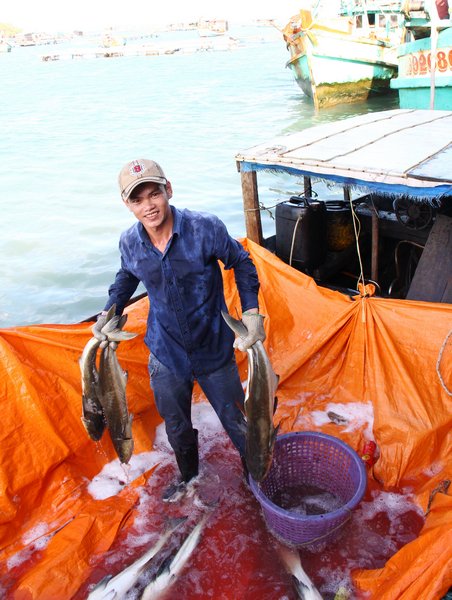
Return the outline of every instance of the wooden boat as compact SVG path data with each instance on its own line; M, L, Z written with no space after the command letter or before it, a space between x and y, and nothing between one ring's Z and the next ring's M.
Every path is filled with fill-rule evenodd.
M341 16L335 18L316 16L307 10L302 10L290 20L282 32L291 56L286 66L290 68L298 84L304 93L313 100L316 109L343 103L364 101L371 96L391 92L389 82L397 73L397 62L394 46L400 42L403 32L400 26L402 19L399 9L399 3L382 4L365 2L356 2L350 11L343 11Z
M198 33L200 37L212 37L224 35L228 30L228 21L224 19L201 19L198 23L197 27Z
M108 28L110 29L105 30L102 36L100 44L103 48L113 48L125 45L124 39L119 36L114 34L112 28Z
M287 263L310 276L311 282L300 289L298 309L286 316L288 320L309 311L305 323L316 318L308 302L310 285L318 284L349 295L360 303L369 371L363 377L371 376L376 356L390 355L395 371L376 374L375 381L387 391L372 397L375 408L386 394L394 399L395 373L401 369L406 373L420 369L430 382L428 372L439 378L448 398L445 403L450 407L452 392L441 376L444 348L449 345L452 332L449 324L441 333L432 330L428 324L441 320L445 310L452 316L452 112L436 110L397 110L372 113L310 128L295 134L280 137L241 152L236 157L238 170L241 174L244 211L249 239L270 250ZM385 567L377 575L378 582L366 589L372 599L394 599L412 595L408 588L392 588L385 578L389 572ZM314 193L313 185L320 186L325 182L324 193L334 184L343 190L342 212L337 219L337 199L330 214L327 200ZM266 210L264 196L276 210L276 234L264 238L260 214ZM442 590L421 592L422 597L449 599L452 595L450 570L443 582ZM348 352L357 357L355 344L336 352L335 334L330 338L326 324L324 334L337 361L341 361ZM412 423L407 403L397 403L402 423ZM416 337L423 331L405 359L400 358L410 344L402 330ZM268 195L268 185L273 190L286 191L291 200L279 200ZM419 338L433 342L436 352L430 358ZM450 422L444 434L438 435L441 445L450 434ZM452 497L448 503L446 522L450 522L452 511ZM452 551L450 545L446 552L448 564L452 562ZM270 175L280 178L277 185L268 183ZM386 564L389 570L399 568L392 559ZM433 399L428 391L423 402L426 407ZM391 408L386 414L388 424L394 414ZM379 339L384 330L392 341ZM417 562L414 546L408 553ZM263 177L266 185L258 187L258 179ZM324 220L317 217L322 204ZM347 289L347 279L355 283ZM428 525L418 540L428 531Z
M261 285L259 300L267 331L266 349L280 378L276 416L281 433L311 430L340 438L367 460L363 448L370 437L377 445L376 461L368 469L368 486L359 521L352 514L342 538L317 554L300 548L301 563L324 597L344 597L343 582L351 572L346 588L350 598L364 597L374 600L412 600L442 598L451 585L452 534L450 530L452 449L450 400L452 385L451 227L447 209L452 197L452 112L395 110L368 114L284 136L238 154L248 238L241 241L257 266ZM282 564L252 493L242 480L240 459L216 420L214 425L199 385L194 388L193 420L199 431L202 476L198 488L213 494L197 505L191 497L172 507L161 502L161 491L174 476L176 466L162 439L162 424L149 391L148 355L143 342L149 303L146 297L127 307L127 329L140 335L118 347L118 360L128 373L127 398L132 414L135 451L126 474L120 467L108 436L95 443L88 438L81 422L80 353L91 336L91 323L40 325L7 328L0 331L0 400L2 404L0 570L1 598L82 600L100 583L100 587L146 553L167 529L171 517L187 516L192 524L209 513L209 520L184 569L164 593L170 598L294 598L293 579ZM274 185L267 191L267 180L278 177L280 190L308 198L315 213L313 188L324 180L344 186L346 202L364 225L358 236L364 274L352 295L318 284L309 274L326 266L318 258L307 267L300 263L299 234L312 233L303 226L309 203L290 201L302 216L287 235L263 237L260 215L262 201L275 203ZM404 300L384 286L383 264L374 261L401 230L404 244L418 251L419 237L425 231L426 243ZM348 253L347 271L352 270L348 220L333 220L330 255ZM233 315L240 304L232 269L223 270L226 304ZM236 352L242 381L246 381L247 355ZM399 517L387 523L384 507L390 504L399 510ZM295 268L282 259L285 245L294 250ZM392 260L401 267L406 255L393 246ZM367 278L368 249L371 256L374 285ZM412 499L408 513L400 509L407 496ZM181 544L183 529L170 543ZM342 561L355 551L354 564ZM428 200L433 216L422 208ZM370 530L371 511L378 513ZM397 211L391 207L394 198L400 202ZM396 529L404 538L393 541ZM351 196L364 193L359 203ZM374 243L365 247L369 234ZM407 527L415 519L416 529Z
M445 13L431 16L424 11L408 11L406 25L407 35L410 40L400 46L397 51L398 61L398 77L391 80L391 88L398 90L400 108L428 109L452 110L452 19L439 17L446 17Z
M349 276L356 284L363 279L372 279L381 295L441 301L445 296L452 302L452 288L447 287L452 270L442 272L443 280L434 282L432 272L422 286L412 283L421 276L412 271L420 259L439 216L451 222L444 214L452 213L452 113L444 111L402 110L398 109L365 115L308 129L296 134L274 140L270 144L253 148L237 157L245 192L244 199L248 238L260 244L264 243L257 205L256 173L265 170L304 176L306 189L294 195L292 214L281 214L280 231L269 241L283 259L288 261L290 249L296 241L292 254L292 264L311 275L321 283L337 285ZM339 215L337 206L313 201L311 178L339 183L344 192L342 212L347 218L339 228L328 222ZM361 223L360 239L356 240L352 228L354 215ZM405 264L401 264L401 245L410 246L414 253L404 258ZM309 223L294 234L297 213ZM364 194L352 199L350 191L354 188L365 190ZM344 239L338 243L331 240L337 235L337 228ZM436 249L447 257L451 249L446 247ZM365 271L349 272L361 266ZM358 254L357 244L363 244ZM317 209L323 216L314 215Z

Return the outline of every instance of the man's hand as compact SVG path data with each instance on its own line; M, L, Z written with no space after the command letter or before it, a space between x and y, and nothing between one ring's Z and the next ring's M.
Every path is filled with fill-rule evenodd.
M98 316L95 324L91 329L94 337L101 341L105 341L108 337L100 331L105 325L107 321L107 311L102 311Z
M241 351L245 351L258 341L264 341L266 338L263 322L264 316L256 312L248 311L242 314L242 321L247 329L248 333L245 338L237 337L234 342L233 346Z

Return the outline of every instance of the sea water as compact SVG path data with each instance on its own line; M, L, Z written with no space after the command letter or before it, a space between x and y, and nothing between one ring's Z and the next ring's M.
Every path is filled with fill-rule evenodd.
M245 236L240 180L234 156L246 148L323 121L339 119L359 113L395 107L393 98L332 108L316 114L310 101L302 94L285 64L289 57L282 35L275 28L237 27L228 33L236 41L230 50L175 52L171 55L73 59L43 62L42 55L67 51L72 42L50 46L18 47L0 57L1 98L0 131L1 236L0 241L0 327L39 323L68 323L80 321L104 308L108 288L119 266L118 241L120 233L134 222L132 216L120 200L116 177L123 164L135 158L151 158L160 162L173 185L175 206L213 212L223 219L233 237ZM263 203L270 207L278 198L271 175L259 177ZM195 42L196 31L163 33L158 40L177 48L178 40ZM265 235L274 234L274 222L267 211L263 213Z

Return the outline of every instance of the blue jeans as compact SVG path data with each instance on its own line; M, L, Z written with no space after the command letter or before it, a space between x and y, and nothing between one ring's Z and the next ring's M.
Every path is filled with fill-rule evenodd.
M194 377L187 379L183 378L172 372L166 367L151 353L149 359L149 370L151 385L159 414L164 419L167 436L170 444L175 452L183 452L196 444L196 434L191 421L191 404L194 381ZM241 455L245 456L245 445L246 423L242 411L244 400L244 393L234 356L231 361L223 367L212 373L198 377L197 381L219 418L230 439Z

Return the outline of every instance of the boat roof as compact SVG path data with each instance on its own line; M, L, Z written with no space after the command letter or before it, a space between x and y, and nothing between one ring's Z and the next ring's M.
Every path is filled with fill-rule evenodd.
M313 177L367 190L374 193L430 199L452 196L452 111L395 109L386 111L373 112L308 128L296 133L277 137L269 142L255 146L236 155L240 172L265 170Z

